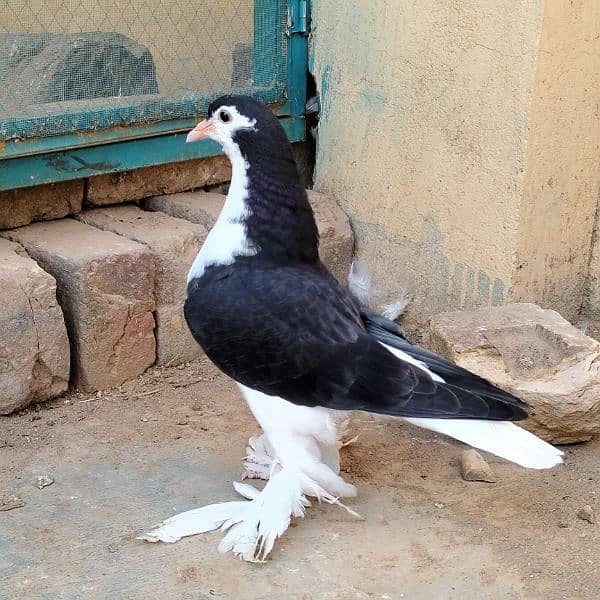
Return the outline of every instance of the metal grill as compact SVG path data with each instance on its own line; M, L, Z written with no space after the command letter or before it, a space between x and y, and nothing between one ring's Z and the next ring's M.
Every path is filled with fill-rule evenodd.
M229 92L250 94L268 103L284 101L287 94L287 41L285 30L288 12L288 0L1 0L0 5L0 140L23 140L83 132L97 132L111 128L193 117L204 112L208 102L218 94Z

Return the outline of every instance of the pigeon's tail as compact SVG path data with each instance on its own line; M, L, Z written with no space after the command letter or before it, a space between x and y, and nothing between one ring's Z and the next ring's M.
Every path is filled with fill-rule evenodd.
M563 452L524 429L510 422L502 421L492 421L465 419L439 419L405 418L407 422L433 431L447 435L479 449L486 451L527 468L536 469L546 469L551 468L563 462Z
M409 423L447 435L479 449L486 451L527 468L538 469L551 468L563 462L562 452L533 434L508 421L509 416L497 420L440 418L405 418ZM393 323L387 324L380 320L387 328L377 327L378 323L369 322L372 332L388 350L396 356L428 373L434 381L453 386L457 389L470 390L484 398L492 400L500 406L505 404L513 410L515 420L526 417L525 405L520 403L518 399L499 389L475 375L427 351L410 344L398 332L392 331Z

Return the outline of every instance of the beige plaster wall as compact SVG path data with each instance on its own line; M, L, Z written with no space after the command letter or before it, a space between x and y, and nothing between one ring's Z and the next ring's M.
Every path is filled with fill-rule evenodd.
M545 10L530 122L526 177L518 232L517 261L513 285L513 297L517 300L534 301L557 309L567 318L574 320L582 304L590 306L591 311L600 312L599 299L591 300L589 293L600 295L597 282L586 294L584 285L590 264L592 268L591 277L600 277L597 259L590 263L590 248L597 206L600 180L600 2L596 0L575 0L571 2L547 1Z
M409 316L421 321L435 312L448 308L498 304L533 287L534 275L517 279L518 264L536 242L527 236L541 236L532 223L535 213L546 213L545 200L535 199L535 181L547 181L551 175L541 172L542 154L550 164L550 155L566 156L554 181L564 176L564 184L576 198L593 187L599 173L591 171L594 141L587 140L577 155L587 157L574 177L570 143L545 149L543 137L558 134L570 121L577 121L576 130L590 134L590 111L580 114L579 105L588 105L581 85L573 86L563 64L573 65L579 52L591 48L584 33L595 29L586 22L594 15L596 0L562 3L539 0L425 0L405 2L386 0L341 5L333 0L318 0L314 9L313 55L315 76L323 96L316 171L316 188L333 194L350 216L356 234L358 259L367 263L391 300L402 287L413 295ZM540 91L555 71L561 79L561 86L570 86L569 102L549 100L556 90ZM589 256L590 229L573 231L581 240L582 266ZM556 25L566 18L568 12L570 29L556 38ZM536 289L533 295L542 301L556 299L556 294L543 295ZM564 57L567 38L575 34L577 41ZM548 133L543 130L544 119L554 122ZM566 139L575 138L575 130L567 126ZM549 234L548 248L558 243L555 235ZM588 74L581 70L579 82ZM581 286L581 272L575 278Z

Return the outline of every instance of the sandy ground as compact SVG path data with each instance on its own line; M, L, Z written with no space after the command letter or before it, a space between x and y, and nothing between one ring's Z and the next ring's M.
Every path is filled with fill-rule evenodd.
M381 422L359 415L353 422L361 437L343 452L344 475L359 487L359 496L348 504L366 518L360 522L336 506L313 506L305 519L294 522L265 565L247 564L215 550L221 535L213 533L185 539L174 545L137 542L135 535L176 512L222 500L237 499L230 482L239 478L246 439L258 430L233 385L201 360L185 367L149 371L142 379L101 395L72 395L0 420L0 495L17 494L25 506L0 512L0 599L112 599L297 598L301 599L404 598L503 598L600 598L600 525L578 519L577 510L588 503L600 514L600 442L566 448L566 465L549 472L534 472L488 457L499 478L496 484L464 482L459 475L458 457L463 447L449 439L396 422ZM38 490L37 477L46 475L54 479L54 484Z

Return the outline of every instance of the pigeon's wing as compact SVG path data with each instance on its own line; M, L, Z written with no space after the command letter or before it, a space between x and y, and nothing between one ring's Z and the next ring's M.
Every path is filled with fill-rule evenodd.
M469 418L503 420L516 420L526 416L523 404L515 398L494 388L494 395L434 380L424 369L396 357L366 330L357 302L332 278L315 270L283 266L268 268L244 268L238 266L216 270L214 276L204 277L199 285L189 287L185 315L193 335L216 365L238 382L269 395L278 396L296 404L346 410L360 410L406 417L437 418Z
M478 392L490 398L496 397L503 402L507 397L520 404L524 409L526 405L506 392L497 388L493 384L473 373L419 346L412 344L406 337L404 332L397 323L377 314L362 305L360 311L362 321L368 332L383 344L397 349L405 353L414 359L422 363L432 372L439 376L448 384L474 392Z

